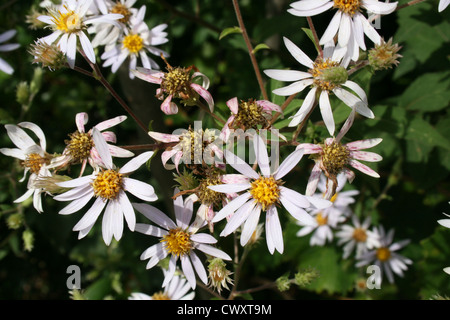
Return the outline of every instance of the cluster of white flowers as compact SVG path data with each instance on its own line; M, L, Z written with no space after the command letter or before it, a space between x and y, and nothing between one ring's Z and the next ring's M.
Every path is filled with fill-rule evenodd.
M296 16L307 17L338 9L320 40L319 55L312 60L291 40L284 38L284 45L297 62L306 67L307 71L267 69L263 71L269 78L293 83L272 91L277 96L293 96L310 88L298 110L291 118L290 127L303 125L315 108L319 107L329 137L317 144L294 141L295 149L279 163L268 157L269 141L256 129L272 129L272 112L283 113L283 108L269 101L252 99L240 101L234 96L226 102L231 114L217 134L211 130L190 129L177 134L148 131L149 136L166 149L160 156L166 170L175 169L183 190L175 188L173 195L175 220L148 202L157 202L157 191L148 183L129 176L152 159L153 151L144 152L136 156L129 150L115 146L117 139L115 133L107 130L125 121L128 117L120 116L101 122L86 131L88 115L82 111L75 116L76 130L70 134L61 153L48 153L44 131L31 121L5 125L6 131L16 148L1 148L0 153L19 159L24 171L23 182L29 173L26 193L14 202L22 202L32 196L34 208L40 213L44 211L41 196L45 194L57 201L69 202L58 214L65 215L76 213L94 201L73 228L80 240L87 235L103 213L101 227L104 243L109 246L114 239L119 242L123 235L125 221L129 230L157 238L158 242L141 253L140 260L148 260L147 269L151 269L167 258L169 267L164 270L163 291L152 296L135 292L129 299L193 299L197 278L202 282L220 288L231 282L223 269L216 273L224 276L210 277L199 253L227 261L233 259L218 247L214 227L226 219L220 238L238 234L241 247L251 245L261 236L263 225L269 254L284 253L283 227L279 216L287 212L301 228L296 236L310 236L310 246L323 246L338 238L338 245L343 245L343 258L348 259L355 251L356 267L375 263L381 266L389 281L393 283L393 274L402 275L412 261L395 252L407 245L408 240L393 243L394 230L385 233L383 226L372 228L370 217L357 217L350 208L360 191L343 189L357 177L350 167L374 178L381 177L377 172L359 161L378 162L383 159L378 153L361 151L377 146L383 139L375 138L343 143L358 114L366 118L374 118L366 93L357 83L349 80L349 66L355 67L361 50L366 50L365 35L377 46L385 43L363 13L364 10L379 15L389 14L396 10L398 2L321 0L300 0L292 3L288 12ZM208 91L209 78L194 68L174 68L167 63L168 53L156 47L167 42L167 23L150 28L145 21L146 7L134 8L136 0L63 0L60 4L46 3L48 14L38 18L52 29L52 33L36 42L48 45L56 45L65 56L70 67L74 69L78 51L93 65L97 64L96 48L103 47L103 67L110 67L114 74L128 58L129 75L160 86L156 91L164 114L178 113L177 98L186 106L197 105L214 116L214 99ZM305 154L315 161L304 194L287 185L283 179L294 172ZM252 144L255 161L253 165L216 142L228 144L234 137L235 129L240 129ZM348 116L337 136L331 101L333 95L350 108ZM74 178L58 174L74 165L81 165L78 176ZM163 58L168 72L162 72L148 53ZM178 169L182 163L196 177L191 180ZM114 157L132 159L120 168L114 164ZM0 43L9 40L16 32L9 31L0 35ZM0 58L0 69L12 74L12 68ZM149 220L151 224L137 223L136 211ZM273 129L272 140L288 140ZM14 50L18 45L0 46L0 51ZM443 10L450 2L445 0L440 2L439 11ZM38 139L38 144L25 130L31 131ZM131 202L129 194L142 202ZM442 220L441 224L448 227L448 220ZM194 79L201 79L202 85L195 83ZM174 165L167 164L172 158ZM264 224L260 223L262 213Z

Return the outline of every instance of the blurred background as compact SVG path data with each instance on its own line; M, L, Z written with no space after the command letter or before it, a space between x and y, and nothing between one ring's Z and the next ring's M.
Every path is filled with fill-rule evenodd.
M450 275L441 270L450 265L450 230L438 225L437 220L444 218L443 212L450 213L450 111L450 8L439 14L437 10L438 1L428 1L382 18L380 34L402 46L400 63L397 68L374 72L363 69L351 78L368 92L370 106L376 116L374 120L358 119L347 136L349 141L381 137L384 142L371 150L383 155L383 161L374 166L381 178L375 179L359 174L351 187L361 191L352 208L359 217L371 216L374 224L394 229L396 240L410 239L411 243L400 252L413 261L403 278L395 277L395 284L384 283L381 290L358 289L358 283L368 277L364 270L355 268L353 259L342 259L342 248L334 242L322 247L310 247L308 237L295 237L299 227L283 217L285 253L269 255L264 239L250 252L239 284L242 289L258 286L308 268L316 269L320 276L304 287L293 286L282 293L275 288L255 293L253 299L433 299L450 295ZM79 240L72 228L81 217L82 211L64 217L57 212L66 204L45 197L41 215L33 208L31 200L21 204L12 203L26 191L26 183L18 182L23 173L18 160L1 155L0 163L0 299L71 299L66 283L69 265L80 265L82 293L86 299L127 299L131 292L153 293L160 290L163 277L161 269L145 270L146 261L139 261L140 254L154 242L153 238L124 229L124 235L120 242L105 246L98 223L86 238ZM14 28L18 34L8 42L20 44L20 48L10 52L1 52L0 56L15 69L11 76L0 71L0 147L14 148L3 126L31 120L45 131L49 152L61 152L68 135L76 130L74 117L79 111L90 114L87 129L101 121L126 113L97 80L68 69L50 71L32 63L33 58L28 52L34 40L49 34L50 30L29 28L32 10L39 10L39 1L5 0L0 5L0 33ZM231 34L219 40L222 30L238 25L231 1L197 0L137 0L135 7L146 5L146 20L150 28L162 23L168 23L169 42L161 47L170 53L169 63L173 66L195 66L211 80L210 91L216 103L216 113L226 119L230 114L224 102L234 97L241 99L260 98L260 92L245 44L240 34ZM286 12L292 0L241 0L239 4L253 45L266 44L268 48L256 52L260 70L288 68L302 70L283 45L282 36L289 38L311 57L315 55L314 45L302 29L308 27L306 19L293 16ZM186 128L195 120L202 119L204 127L218 128L217 123L196 108L181 108L177 115L166 116L160 110L160 101L155 98L156 86L138 79L131 80L125 68L114 74L102 67L111 84L146 124L151 122L153 131L171 133L178 128ZM133 176L154 186L159 198L155 205L167 213L172 213L173 173L163 169L158 155L153 160L149 169L142 168ZM130 118L112 129L118 136L117 146L153 143ZM328 136L315 111L307 128L299 137L300 142L320 141ZM305 158L290 176L297 192L304 192L313 162ZM319 36L323 33L333 13L328 12L312 18ZM37 94L26 101L17 98L18 87L37 86ZM335 103L335 118L338 129L348 114L348 107ZM224 251L232 252L232 240L220 239ZM265 78L268 92L282 85ZM195 296L203 300L212 297L199 287ZM272 101L280 104L285 100L270 94ZM89 69L81 58L77 58L77 65ZM162 69L165 63L155 56ZM278 128L287 125L280 121Z

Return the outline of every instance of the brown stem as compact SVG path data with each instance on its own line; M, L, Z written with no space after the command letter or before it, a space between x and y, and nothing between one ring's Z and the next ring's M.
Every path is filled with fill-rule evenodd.
M263 80L254 54L252 45L246 29L244 23L240 10L238 2L238 0L232 0L239 26L242 32L244 40L246 44L249 54L256 76L260 89L265 100L269 100L268 97L267 93L265 89Z
M143 130L147 133L148 129L140 120L137 116L126 103L118 94L106 79L103 75L100 69L96 63L92 63L87 57L83 50L79 49L81 54L89 64L95 73L94 76L97 80L99 80L108 91L125 110L135 121L139 126Z
M323 51L321 47L319 39L315 28L312 19L308 15L307 20L310 29L312 32L313 36L316 46L319 51L320 57L323 58Z

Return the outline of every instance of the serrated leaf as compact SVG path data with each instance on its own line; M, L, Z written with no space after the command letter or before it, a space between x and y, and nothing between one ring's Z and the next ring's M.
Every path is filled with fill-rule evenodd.
M240 27L234 26L235 27L230 27L225 29L221 32L219 36L219 40L220 40L229 35L235 33L242 33L242 31Z

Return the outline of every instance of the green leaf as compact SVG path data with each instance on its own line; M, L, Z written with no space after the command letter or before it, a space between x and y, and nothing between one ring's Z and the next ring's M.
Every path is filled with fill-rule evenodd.
M98 280L92 284L85 290L84 295L88 300L99 300L103 299L110 293L112 288L111 284L111 280L110 278L106 276Z
M416 142L420 145L426 145L432 147L440 147L450 151L450 141L439 133L435 128L426 121L416 116L409 124L406 130L405 135L405 139Z
M419 110L425 112L439 111L449 106L450 96L450 72L440 72L438 73L431 73L425 74L416 79L404 92L399 98L398 103L403 107L410 110Z
M312 32L311 29L307 28L302 28L302 29L313 43L318 53L320 53L320 49L317 45L316 41L315 40Z
M261 43L259 44L252 50L253 54L260 50L266 49L270 49L270 47L264 43Z
M221 32L219 36L219 41L230 34L237 33L242 33L242 31L240 27L234 26L235 27L230 27L225 29Z

